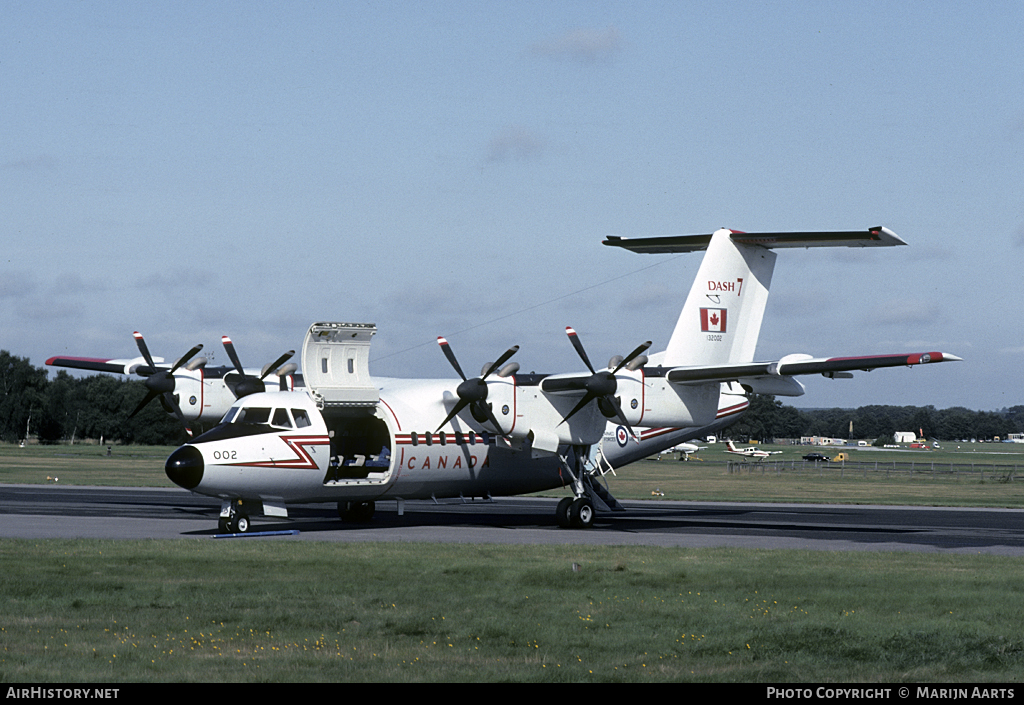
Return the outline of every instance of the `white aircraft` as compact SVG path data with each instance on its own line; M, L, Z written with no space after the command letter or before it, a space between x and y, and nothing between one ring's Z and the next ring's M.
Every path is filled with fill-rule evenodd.
M680 460L688 460L690 455L699 452L699 450L706 448L706 446L697 446L696 444L688 443L681 443L674 446L661 450L659 454L661 455L670 454L674 452L680 452Z
M736 420L748 406L746 392L796 396L804 392L794 375L811 374L849 378L849 371L960 360L941 352L830 358L790 355L776 361L754 362L754 355L778 248L825 246L889 246L906 244L885 227L853 232L745 234L723 229L709 235L632 239L610 238L603 243L637 252L707 251L665 351L646 357L649 342L595 370L573 328L565 329L587 371L561 374L518 374L518 364L507 362L519 349L515 345L471 379L466 377L446 340L437 340L460 380L371 378L368 361L374 324L316 323L307 332L301 354L305 390L249 394L238 399L215 428L176 450L165 463L167 477L183 488L222 500L219 529L230 533L250 531L252 516L287 517L289 503L336 502L342 519L369 520L378 500L397 500L400 515L407 499L507 496L565 487L572 493L558 504L555 517L560 526L589 527L599 511L622 509L599 481L604 473L690 439L713 435Z
M746 457L762 458L766 458L773 454L778 454L783 451L768 451L754 447L737 448L732 441L727 441L727 453L742 455Z
M188 424L193 421L216 421L222 418L236 400L248 394L278 389L291 390L302 386L301 375L295 375L297 367L294 363L282 364L295 353L291 350L261 370L243 369L230 337L222 336L222 342L234 367L208 367L206 357L192 359L204 347L200 344L195 346L172 365L165 365L163 357L152 357L141 333L135 331L134 335L141 357L117 359L55 356L48 359L45 364L52 366L128 375L137 374L143 377L148 393L141 403L130 413L129 419L157 397L166 411L179 419L191 437Z

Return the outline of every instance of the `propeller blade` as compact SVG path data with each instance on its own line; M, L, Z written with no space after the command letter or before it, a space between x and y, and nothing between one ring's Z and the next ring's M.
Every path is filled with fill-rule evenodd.
M486 370L482 376L482 379L486 379L489 375L498 370L519 350L519 346L515 345L508 350L495 362Z
M237 378L229 376L225 376L225 382L237 399L252 394L267 391L263 380L271 373L277 369L287 360L296 353L293 349L280 356L277 360L263 368L259 376L246 374L230 337L226 335L222 337L222 342L235 369L238 374Z
M482 406L485 413L484 414L491 423L496 431L500 434L504 435L499 422L495 416L491 407L492 406L485 401L479 402L481 407Z
M161 395L161 393L156 391L151 390L130 414L127 418L130 419L136 415L150 402Z
M153 361L152 357L141 333L136 330L133 334L136 340L137 345L143 357L146 361L149 367L155 369L155 365Z
M628 431L630 435L635 441L639 443L639 438L626 418L616 397L612 396L604 398L607 403L611 404L615 411L615 415L618 420Z
M616 373L642 354L652 345L652 341L647 341L636 348L625 358L613 358L608 367L616 366L609 371L595 372L574 329L567 327L566 332L571 342L579 355L591 372L591 377L582 384L587 393L562 420L559 425L566 422L591 402L595 400L604 405L601 409L602 414L609 418L617 418L629 431L632 437L636 438L636 434L628 422L615 395L617 388ZM609 415L608 410L614 412Z
M222 338L222 343L226 350L230 359L238 373L243 375L245 374L231 339L225 335Z
M634 359L646 351L652 345L652 341L647 341L635 349L618 364L613 371L613 374L616 373Z
M146 395L136 408L129 414L128 419L133 418L147 405L156 398L161 398L165 406L179 419L188 435L192 435L184 416L173 395L175 384L174 372L187 363L204 347L200 344L196 345L174 363L170 369L157 369L144 338L140 332L135 331L133 335L140 351L152 372L143 382L148 391Z
M469 405L469 401L460 399L452 410L436 429L435 433L448 423L452 419L467 406Z
M443 336L438 336L438 343L449 362L453 367L463 381L466 381L467 379L460 366L447 340Z
M185 364L200 351L203 349L202 343L195 346L177 361L171 368L170 373L172 373Z
M467 379L453 352L449 343L443 336L438 336L438 343L449 362L463 380L456 390L456 394L459 400L452 410L438 427L438 430L448 423L459 413L469 405L475 418L482 423L481 417L485 418L491 422L497 432L501 433L501 426L486 401L488 393L488 389L485 379L490 375L501 368L519 349L518 345L513 346L500 356L497 361L486 366L482 371L481 376Z
M587 392L581 400L562 420L559 425L568 421L573 416L581 410L592 401L598 398L598 396L591 393Z
M295 350L290 350L281 356L267 367L265 373L264 371L260 378L261 380L265 379L272 371L276 370L287 360L295 354Z
M566 332L573 346L589 370L593 374L595 371L588 358L581 342L575 330L571 327L566 327Z

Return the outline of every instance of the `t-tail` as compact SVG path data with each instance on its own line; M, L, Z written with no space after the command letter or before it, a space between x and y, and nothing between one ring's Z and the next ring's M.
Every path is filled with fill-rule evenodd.
M728 365L753 361L776 260L775 249L832 246L858 247L904 245L904 241L887 229L880 227L861 231L769 233L744 233L723 228L710 235L673 236L649 238L628 238L610 237L603 243L641 253L675 253L707 250L664 353L651 359L664 367Z

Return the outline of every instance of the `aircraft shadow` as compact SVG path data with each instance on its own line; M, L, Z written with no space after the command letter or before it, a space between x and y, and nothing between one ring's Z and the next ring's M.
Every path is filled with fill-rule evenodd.
M772 521L763 510L684 508L628 509L624 512L599 513L591 530L561 529L555 523L553 514L554 504L505 505L501 503L474 502L465 504L457 503L408 505L401 517L392 505L379 508L370 522L342 522L331 507L312 505L290 508L290 517L286 520L263 517L254 518L252 532L299 530L306 533L354 532L441 528L525 529L558 532L592 532L622 534L664 534L725 535L855 541L873 543L896 541L905 542L910 538L928 533L926 529L883 527L856 525L833 525L811 520L807 522ZM218 533L212 525L209 530L187 532L193 535L210 535ZM217 511L210 513L211 523L216 521Z

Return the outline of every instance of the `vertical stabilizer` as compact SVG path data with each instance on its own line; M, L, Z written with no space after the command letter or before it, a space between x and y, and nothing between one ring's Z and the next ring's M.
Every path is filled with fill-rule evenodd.
M731 237L732 231L721 229L712 235L696 278L684 305L661 364L668 367L696 365L710 365L752 361L766 305L776 257L775 252L759 245L738 243Z

